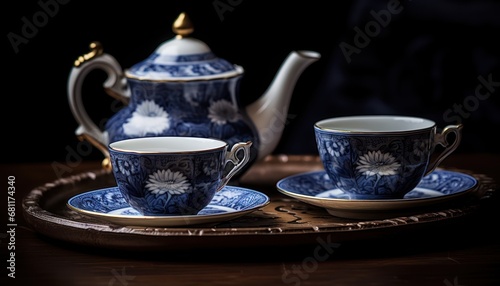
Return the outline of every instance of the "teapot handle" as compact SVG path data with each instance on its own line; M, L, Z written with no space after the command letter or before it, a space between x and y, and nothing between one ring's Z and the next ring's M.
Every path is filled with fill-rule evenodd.
M80 140L87 140L100 151L102 152L105 158L102 164L104 168L110 169L109 152L107 148L108 140L108 136L107 132L100 129L89 116L85 109L82 99L82 85L88 73L96 69L100 69L106 72L107 78L103 85L106 92L111 96L116 98L127 105L130 98L130 91L127 86L125 77L123 75L122 68L114 57L103 52L102 47L99 42L94 42L90 44L91 51L79 57L75 62L70 74L68 81L68 99L72 114L79 125L75 133Z

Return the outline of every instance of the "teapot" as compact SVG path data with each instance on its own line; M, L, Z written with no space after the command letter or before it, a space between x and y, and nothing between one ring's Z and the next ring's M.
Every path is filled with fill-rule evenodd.
M300 75L306 67L320 58L320 53L304 50L291 52L285 60L265 93L254 102L242 108L239 99L240 81L244 73L243 68L216 56L205 42L190 36L194 30L191 20L184 12L174 21L172 28L176 36L160 44L149 57L124 71L114 57L104 52L101 44L95 41L90 44L91 51L77 58L71 70L68 81L68 99L72 114L79 125L74 134L81 140L86 140L104 154L102 167L111 170L108 148L108 144L115 141L136 137L159 136L192 136L217 138L226 141L231 148L237 142L252 141L248 166L273 152L280 140L285 124L285 119L294 87ZM102 69L108 75L103 85L105 92L123 102L124 106L109 118L102 131L89 116L82 102L82 86L86 76L94 69Z

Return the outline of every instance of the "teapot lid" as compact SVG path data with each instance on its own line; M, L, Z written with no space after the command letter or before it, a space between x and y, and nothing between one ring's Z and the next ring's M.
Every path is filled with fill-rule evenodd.
M177 81L202 80L231 77L244 73L240 66L234 65L223 59L217 57L204 42L189 36L194 31L191 21L185 13L181 13L171 28L177 35L173 38L163 43L146 59L134 65L124 72L127 77L143 80L166 81Z

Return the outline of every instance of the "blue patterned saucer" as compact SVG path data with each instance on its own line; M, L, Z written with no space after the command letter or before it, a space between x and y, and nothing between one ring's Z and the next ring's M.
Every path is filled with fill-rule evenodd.
M71 209L77 212L90 216L103 219L120 225L133 226L167 227L214 223L230 220L244 215L254 211L266 205L270 202L269 198L264 194L257 191L239 187L231 186L226 186L216 194L208 206L201 210L197 215L175 216L143 216L127 203L117 187L112 187L100 189L79 194L69 199L66 205Z
M478 182L473 176L458 172L439 169L424 177L417 187L406 195L403 199L373 200L369 200L351 199L348 194L335 187L333 183L325 171L316 171L298 174L284 178L277 182L276 186L279 192L304 202L324 208L332 215L345 218L362 219L378 219L410 214L419 208L426 207L440 203L447 202L470 193L477 188Z

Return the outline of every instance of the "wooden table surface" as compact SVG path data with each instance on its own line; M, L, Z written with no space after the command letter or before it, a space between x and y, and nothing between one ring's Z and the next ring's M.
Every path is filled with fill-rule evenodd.
M235 249L218 248L175 251L141 252L87 247L48 237L37 232L24 220L21 200L34 188L55 180L61 175L71 175L100 168L100 162L76 162L71 167L59 168L51 162L44 163L0 165L0 169L4 180L9 181L9 176L15 176L15 193L11 193L16 201L14 209L7 207L2 215L7 230L0 233L3 266L2 271L1 285L126 285L368 285L438 285L449 286L500 285L500 235L498 235L500 202L497 194L478 213L452 224L426 228L412 232L404 232L372 238L338 243L334 241L293 247L289 240L283 248L279 244L268 247L248 248L243 245ZM443 167L463 169L486 175L500 183L500 154L455 154L442 163ZM253 166L241 180L242 185L253 182L266 173L272 172L275 176L261 184L268 186L271 193L276 180L286 173L303 171L309 168L307 164L296 170L274 170L262 162ZM14 216L17 227L10 227L7 218ZM7 204L8 191L5 187L3 202Z

